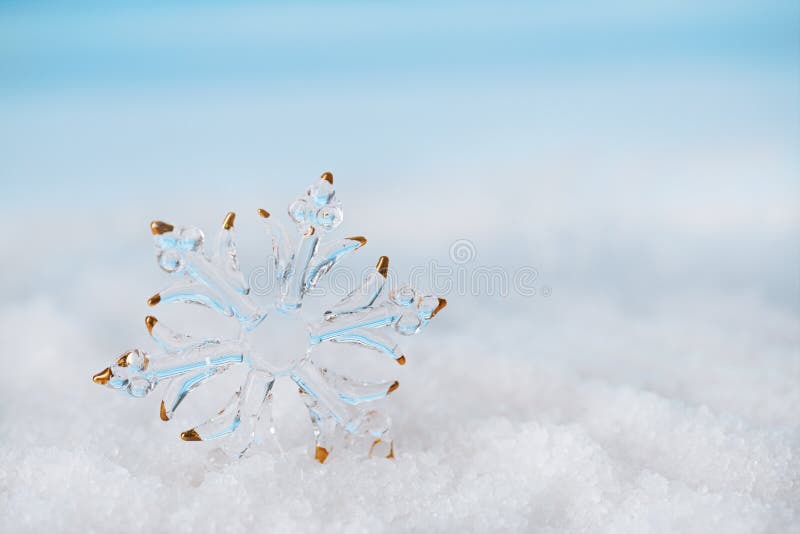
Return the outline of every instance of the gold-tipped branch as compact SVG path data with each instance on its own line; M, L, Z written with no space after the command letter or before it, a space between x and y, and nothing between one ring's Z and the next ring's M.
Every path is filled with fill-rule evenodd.
M260 216L265 219L270 217L270 213L266 210L262 208L259 208L257 211L259 216Z
M103 385L107 384L110 379L113 375L113 374L110 368L107 368L102 371L96 374L92 377L94 383L98 384Z
M236 215L234 212L228 212L223 222L223 228L226 230L231 230L234 226L235 219Z
M379 273L385 278L387 277L389 264L389 258L386 256L381 256L376 264L376 268Z
M129 365L128 356L130 355L130 351L121 355L116 362L116 365L120 367L126 367Z
M438 303L437 307L433 310L431 314L431 318L435 317L447 304L447 300L443 298L438 298Z
M183 441L202 441L202 439L199 435L194 428L193 428L186 431L182 432L180 436Z
M383 441L379 438L374 440L370 448L368 456L371 458L373 455L374 450L377 445ZM390 443L390 449L386 457L388 459L394 459L393 440Z
M316 446L315 453L315 459L321 463L325 462L329 454L329 452L324 447Z
M326 181L330 184L332 185L333 183L333 174L330 172L324 172L320 177L321 179Z
M159 235L170 232L174 230L174 226L168 223L161 221L152 221L150 227L153 235Z
M365 245L367 241L365 237L361 236L353 236L346 238L346 239L359 242L359 247L363 246Z
M161 301L161 297L159 293L156 293L156 294L149 298L147 302L148 306L152 306L151 307L156 305Z
M145 319L145 324L149 334L152 335L152 332L154 327L157 323L158 321L156 317L151 315L147 315Z

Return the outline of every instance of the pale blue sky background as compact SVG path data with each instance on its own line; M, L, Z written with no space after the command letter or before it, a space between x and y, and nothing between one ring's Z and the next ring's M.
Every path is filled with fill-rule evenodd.
M87 530L204 531L224 524L237 531L357 530L613 532L784 532L798 529L800 371L800 2L767 0L436 2L49 2L0 0L0 295L0 530L82 532ZM149 308L145 300L170 282L156 264L149 221L202 226L212 238L229 210L235 211L240 257L244 270L266 263L270 248L255 209L279 213L323 171L333 171L346 216L338 236L365 235L369 243L333 270L357 272L385 254L399 280L419 265L451 266L450 244L467 238L478 253L464 268L497 267L510 275L526 265L537 269L536 296L445 293L449 304L422 335L400 341L409 363L374 359L384 376L402 384L386 407L395 421L397 463L361 462L365 449L336 450L322 469L304 455L311 436L303 406L288 382L276 387L278 434L288 453L283 464L270 452L227 466L177 437L201 420L165 423L158 418L160 390L139 403L100 388L89 378L134 346L156 352L142 319L152 313L165 325L201 338L217 335L211 311L165 303ZM296 341L285 335L270 350Z
M11 2L0 4L0 204L10 218L22 214L34 229L26 247L3 237L26 261L5 267L14 283L10 290L24 299L37 284L24 285L31 263L43 268L54 226L63 229L61 263L48 268L64 277L87 257L101 269L109 241L116 259L124 252L152 268L144 226L155 217L212 227L227 209L248 213L261 206L277 211L323 170L333 170L346 208L348 229L409 257L406 267L428 258L446 260L449 244L462 237L475 241L481 263L507 266L534 265L553 290L595 292L639 309L649 300L685 292L753 293L780 307L799 308L798 272L800 227L800 9L796 1L613 2L210 3L85 3L81 5Z

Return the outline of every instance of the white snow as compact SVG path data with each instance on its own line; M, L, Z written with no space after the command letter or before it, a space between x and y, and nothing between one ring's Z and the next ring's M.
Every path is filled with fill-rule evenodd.
M788 532L796 529L800 512L798 316L755 296L695 293L658 300L645 311L627 309L613 300L555 286L551 297L489 299L452 295L448 307L423 336L406 342L409 364L385 368L402 383L388 407L395 422L396 460L365 459L365 449L335 450L325 465L316 464L306 453L312 434L290 405L277 414L287 425L284 456L268 451L232 463L206 448L176 439L181 425L159 421L156 395L144 400L131 399L94 385L89 379L118 353L145 341L143 300L162 280L149 253L145 237L125 241L133 260L100 260L99 244L85 245L93 262L61 260L68 273L50 273L37 287L32 277L3 283L8 293L29 287L0 311L4 369L0 375L0 531L8 532L379 531L692 532ZM21 246L19 238L6 236L7 245ZM80 249L78 236L69 245Z

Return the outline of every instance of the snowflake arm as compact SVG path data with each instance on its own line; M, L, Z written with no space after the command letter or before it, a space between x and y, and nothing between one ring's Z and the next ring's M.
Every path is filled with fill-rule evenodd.
M161 348L170 353L183 351L189 348L200 344L214 341L218 342L218 340L208 340L198 341L188 335L176 332L166 326L154 316L150 315L145 318L146 326L152 338Z
M323 367L321 371L331 387L337 392L340 399L349 404L354 405L381 399L387 396L399 387L399 381L385 381L371 382L355 380L346 376L338 374Z
M330 320L341 314L359 311L371 306L381 292L385 283L388 270L389 259L385 256L381 256L375 269L367 273L364 278L360 287L352 291L331 309L325 312L324 318Z
M306 269L305 278L303 288L304 293L312 289L327 272L342 258L366 244L366 239L362 236L355 236L342 239L320 247L313 257Z
M271 412L269 406L269 402L274 379L269 373L255 370L251 370L248 374L242 387L235 392L226 407L206 421L180 434L183 441L207 441L227 437L235 432L239 435L239 444L229 444L228 449L235 455L242 455L253 443L258 442L263 437L259 435L259 423L263 416L271 420Z
M264 314L247 295L250 291L239 270L233 231L235 216L231 211L226 217L217 240L217 251L209 259L204 250L205 236L199 228L187 227L176 230L171 224L155 220L151 225L156 247L159 266L165 271L180 279L149 299L147 304L154 306L162 302L188 302L201 304L213 308L227 316L235 316L244 324L252 326L264 319Z

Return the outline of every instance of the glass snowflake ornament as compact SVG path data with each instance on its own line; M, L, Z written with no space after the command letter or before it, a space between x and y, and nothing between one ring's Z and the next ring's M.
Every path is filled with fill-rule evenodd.
M396 336L417 334L447 304L445 299L419 293L407 286L392 290L383 298L389 261L384 255L358 286L322 316L308 321L301 312L304 298L339 260L367 243L362 236L335 239L325 238L342 223L343 213L333 187L333 175L327 172L300 197L287 210L297 229L295 240L263 208L258 210L271 238L277 290L271 305L263 308L252 298L247 280L240 271L234 238L235 213L227 213L214 245L209 247L201 230L195 227L176 228L158 220L151 224L159 266L175 279L167 288L148 299L149 306L173 302L201 304L238 321L239 336L229 339L198 339L172 331L152 315L145 318L146 328L162 351L151 354L137 348L124 353L109 367L93 376L94 382L136 397L145 397L158 388L164 390L159 412L161 419L168 422L185 398L212 378L237 366L246 366L245 378L226 405L206 421L180 434L183 441L203 441L225 438L232 443L227 449L240 456L265 438L271 428L272 389L277 379L293 380L310 415L316 441L313 456L323 464L332 449L338 429L352 436L369 436L372 440L370 455L377 450L390 459L394 453L389 418L370 407L370 403L391 394L400 384L393 380L370 382L355 380L315 363L314 350L329 342L348 344L386 355L402 366L406 359L395 341ZM275 352L270 335L294 336L287 352Z

